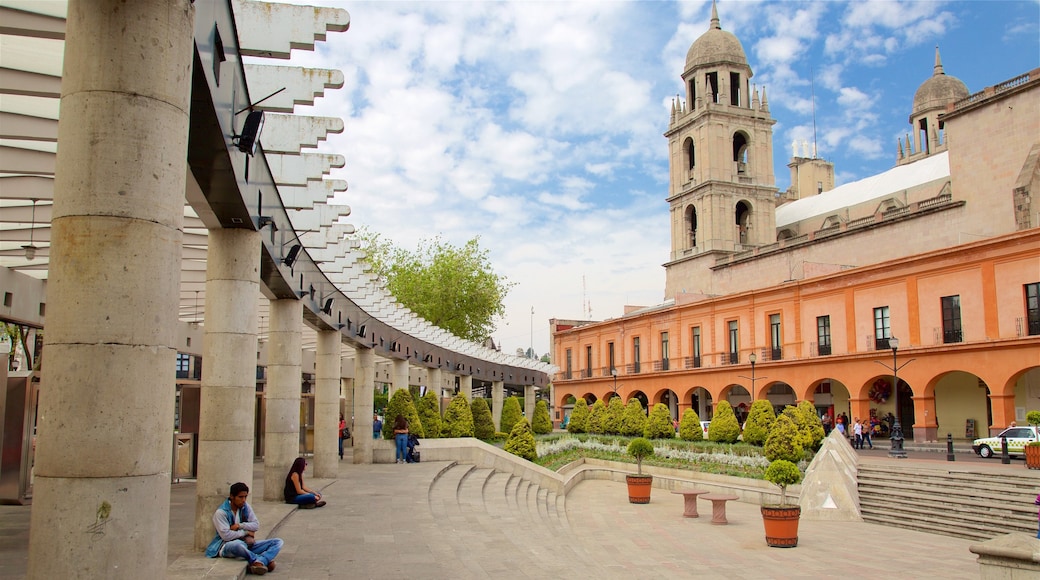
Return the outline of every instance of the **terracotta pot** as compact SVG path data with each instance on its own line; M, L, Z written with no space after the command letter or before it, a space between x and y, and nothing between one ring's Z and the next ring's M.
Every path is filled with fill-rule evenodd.
M1040 445L1031 445L1027 444L1024 449L1025 453L1025 461L1027 469L1040 469Z
M771 547L796 547L798 539L798 526L800 515L800 506L760 506L764 524L767 545Z
M628 486L629 502L637 504L646 504L650 502L650 498L653 476L651 475L626 475L626 481Z

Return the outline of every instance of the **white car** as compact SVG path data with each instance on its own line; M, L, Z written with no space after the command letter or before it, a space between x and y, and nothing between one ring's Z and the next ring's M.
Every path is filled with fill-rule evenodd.
M1036 427L1025 426L1023 427L1009 427L994 437L975 439L971 448L981 457L987 458L1000 454L1002 449L1001 439L1006 437L1009 455L1024 455L1024 447L1028 443L1040 440Z

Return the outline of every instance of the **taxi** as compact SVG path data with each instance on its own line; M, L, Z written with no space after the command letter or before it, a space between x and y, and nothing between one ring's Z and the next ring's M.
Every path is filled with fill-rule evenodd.
M1007 428L995 437L975 439L971 447L981 458L988 458L1001 453L1001 439L1006 437L1009 455L1024 455L1024 447L1028 443L1040 440L1036 427L1030 426L1018 426Z

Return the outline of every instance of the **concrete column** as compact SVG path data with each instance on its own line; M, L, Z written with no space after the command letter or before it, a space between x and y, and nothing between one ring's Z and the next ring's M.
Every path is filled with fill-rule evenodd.
M434 389L439 398L441 395L441 391L443 388L443 374L440 368L427 369L427 385L429 388Z
M494 381L492 384L492 411L493 421L496 432L501 430L501 422L502 408L504 400L504 381Z
M300 455L300 436L302 361L302 327L303 303L295 299L270 300L270 323L267 374L267 382L264 395L265 403L264 482L263 500L283 502L283 489L285 477L294 460Z
M373 439L363 435L372 432L374 405L375 355L373 349L357 348L355 354L354 402L355 416L355 430L362 435L355 438L355 443L353 456L355 464L373 464Z
M466 399L468 401L472 401L472 375L459 375L460 383L460 391Z
M536 387L533 385L525 385L524 392L525 409L524 410L526 418L530 425L533 421L533 416L535 411L536 401Z
M338 451L339 397L341 346L341 334L333 330L323 330L318 332L316 350L315 426L314 478L337 478L339 462Z
M354 385L354 378L341 378L340 383L340 388L341 408L353 435L355 429L354 422L356 421L354 405L354 397L353 393ZM345 357L340 357L341 365L341 373L343 372L342 365ZM353 361L351 360L348 362L353 366ZM357 436L355 433L355 441Z
M391 396L397 391L403 389L407 390L409 378L409 364L407 360L392 359L392 385L390 391Z
M176 335L193 42L194 10L189 0L98 0L90 2L71 0L68 9L52 225L45 354L39 405L33 505L31 515L28 561L28 578L160 578L166 574L174 397Z
M201 384L200 423L195 520L195 548L202 551L214 536L212 514L228 496L230 484L243 481L252 488L256 394L256 366L260 252L260 233L246 229L211 229L209 233L209 247L207 257L205 319L203 341L203 368Z

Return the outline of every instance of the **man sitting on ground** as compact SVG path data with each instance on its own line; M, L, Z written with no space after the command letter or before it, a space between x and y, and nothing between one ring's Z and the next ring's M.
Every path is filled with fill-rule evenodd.
M239 482L231 485L229 498L214 512L213 521L217 534L206 549L206 557L244 558L249 562L247 569L249 573L262 575L275 569L275 560L283 544L282 539L255 540L255 534L259 528L259 523L252 509L246 501L249 493L249 488L245 483Z

